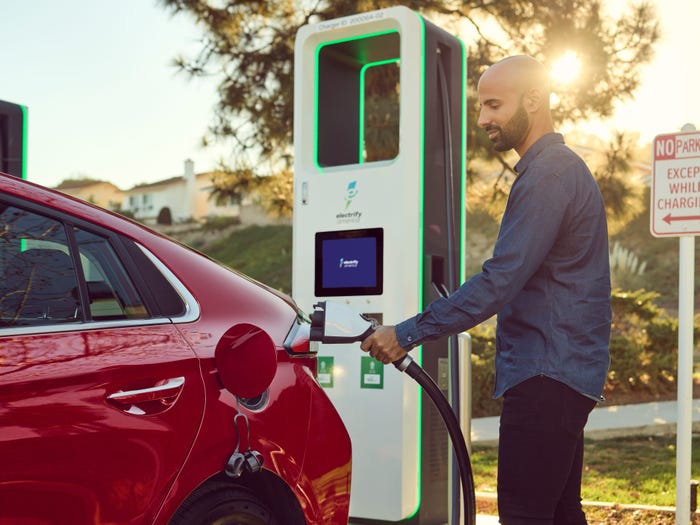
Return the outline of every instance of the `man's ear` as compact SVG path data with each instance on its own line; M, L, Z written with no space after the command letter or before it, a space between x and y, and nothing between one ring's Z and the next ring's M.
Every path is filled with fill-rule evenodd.
M527 91L526 91L523 97L523 105L525 109L528 113L533 113L538 111L541 107L543 103L543 94L540 89L535 88L531 88Z

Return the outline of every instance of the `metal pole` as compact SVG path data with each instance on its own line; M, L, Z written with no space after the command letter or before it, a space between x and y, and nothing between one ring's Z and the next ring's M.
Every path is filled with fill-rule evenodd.
M676 480L676 525L686 525L690 523L690 493L689 489L691 476L692 424L692 405L693 339L695 238L691 236L681 236L679 240L679 305L677 405L678 414L677 433Z
M695 237L686 235L679 238L679 300L678 337L677 416L676 493L676 525L688 525L690 521L690 493L692 450L693 356L695 245ZM692 124L685 124L681 132L692 132L697 128Z

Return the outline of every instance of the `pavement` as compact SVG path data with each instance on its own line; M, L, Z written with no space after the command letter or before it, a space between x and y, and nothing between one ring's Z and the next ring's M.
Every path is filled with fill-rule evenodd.
M667 401L641 404L610 406L602 404L595 408L589 416L585 431L585 437L592 439L604 439L629 435L649 435L674 433L678 419L677 401ZM473 443L496 444L498 439L499 417L474 418L471 423L471 439ZM700 399L695 399L692 408L694 430L700 428Z
M591 412L585 430L585 437L592 439L604 439L616 437L636 435L655 435L675 433L678 416L677 401L666 401L641 404L613 406L600 405ZM474 418L471 423L471 443L490 444L496 444L498 440L498 433L499 417ZM693 431L700 431L700 399L692 401ZM478 515L476 521L476 525L499 525L498 516Z

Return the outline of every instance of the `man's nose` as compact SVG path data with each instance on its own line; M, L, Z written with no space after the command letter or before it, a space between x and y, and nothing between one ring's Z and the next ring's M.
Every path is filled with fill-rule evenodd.
M477 122L477 126L480 128L484 128L489 125L489 121L484 114L484 110L482 108L479 112L479 114Z

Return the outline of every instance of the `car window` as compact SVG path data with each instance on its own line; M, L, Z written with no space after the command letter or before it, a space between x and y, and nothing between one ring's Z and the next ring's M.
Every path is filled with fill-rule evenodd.
M40 324L76 322L82 321L75 268L69 253L67 236L62 223L43 216L4 204L0 210L0 326L20 326Z
M72 229L79 256L81 272L76 269L66 228L62 222L31 211L0 203L0 327L29 326L121 319L141 319L149 317L147 309L107 238L79 228ZM85 280L82 294L78 284L81 274ZM81 299L87 295L88 301L85 311L81 306Z
M125 319L141 319L149 316L142 300L113 249L106 238L75 227L75 236L79 250L82 270L86 282L89 299L90 316L94 320Z

